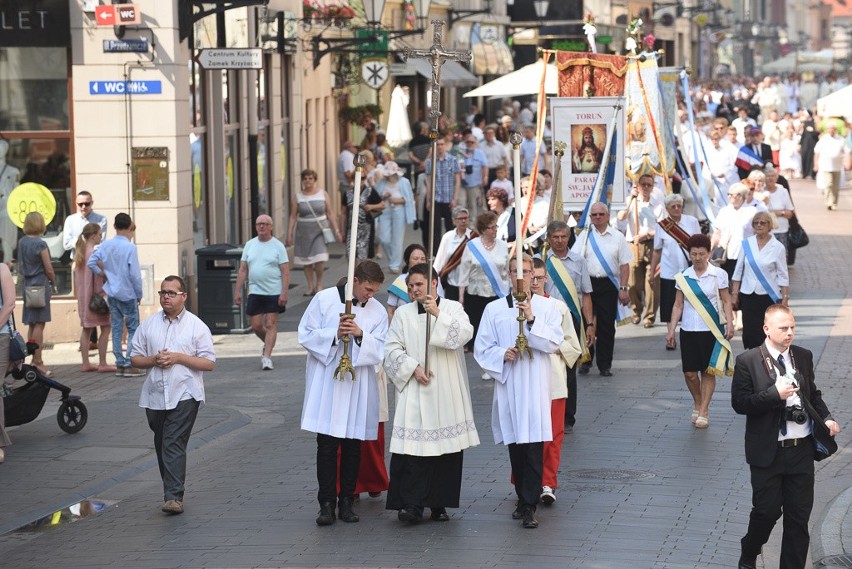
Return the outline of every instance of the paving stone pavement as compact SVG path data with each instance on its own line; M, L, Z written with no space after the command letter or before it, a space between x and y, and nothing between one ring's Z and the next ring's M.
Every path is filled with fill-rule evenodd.
M301 279L296 273L291 305L282 317L272 373L259 371L258 340L248 336L217 336L217 370L206 375L208 404L200 413L190 445L185 515L170 517L159 512L161 489L149 431L137 402L142 379L79 373L75 347L59 346L45 355L59 380L67 382L89 407L89 424L77 435L62 434L54 418L58 403L53 395L38 421L9 430L14 443L0 469L0 568L103 567L143 568L402 567L476 567L693 568L735 567L750 508L749 477L743 454L744 419L730 409L729 379L719 380L707 431L695 430L689 422L691 401L681 376L679 354L663 350L662 325L648 330L630 325L618 329L613 377L580 376L578 424L566 437L556 505L539 508L540 529L530 532L509 518L514 504L506 448L494 445L490 427L492 383L482 381L471 356L468 360L473 404L482 444L466 452L461 508L451 511L451 522L402 526L381 499L364 496L357 507L361 523L316 527L315 437L298 429L304 384L304 353L295 341L295 328L305 304ZM851 203L844 191L839 212L827 213L810 182L794 182L794 198L812 241L792 270L792 304L797 314L797 342L815 352L818 384L841 426L850 427L849 355L852 351L852 300L847 297L850 268L841 262L852 245ZM813 560L852 549L852 523L847 518L852 482L849 437L841 432L839 454L817 465L817 501L812 518ZM91 496L117 502L99 515L33 532L14 532L16 528ZM781 530L776 530L760 562L762 567L777 567ZM342 274L343 259L333 261L330 277Z

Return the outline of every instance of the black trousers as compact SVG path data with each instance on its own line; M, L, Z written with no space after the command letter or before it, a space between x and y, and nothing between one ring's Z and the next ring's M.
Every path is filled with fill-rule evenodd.
M611 369L614 350L614 341L616 328L615 321L617 316L618 290L608 277L591 278L592 290L591 296L593 313L596 318L596 340L594 345L590 350L593 360L597 362L597 366L599 370Z
M187 447L193 426L201 403L193 399L188 399L179 402L175 408L170 410L163 410L145 409L149 426L154 434L154 441L160 475L163 482L164 494L164 501L174 500L183 501L185 487Z
M458 508L459 504L463 464L463 451L436 456L420 456L392 454L389 471L390 477L387 495L386 509L398 510L404 507L410 507L422 512L425 507L432 509L443 508Z
M575 363L572 367L567 367L567 384L568 396L566 401L565 414L565 424L571 426L575 424L575 418L577 407L577 368L579 364ZM578 338L580 337L580 328L585 324L574 320L573 325Z
M434 205L435 209L435 220L434 231L433 250L436 250L444 233L453 228L452 214L452 210L449 203L436 202ZM428 228L430 211L424 207L426 215L424 222L426 228L423 239L424 245L428 248Z
M361 441L357 439L345 439L317 433L317 477L319 489L318 494L318 500L320 504L336 502L337 494L338 469L337 464L338 447L340 450L340 487L339 498L354 497L355 488L360 464Z
M783 513L783 530L780 562L779 569L802 569L806 565L809 546L808 522L814 501L814 445L810 442L796 447L778 448L772 464L764 468L751 466L751 481L753 492L752 505L747 534L741 540L743 556L749 559L755 558L768 540L774 526Z
M459 292L459 287L452 285L448 284L444 284L444 297L451 300L458 301L460 293Z
M541 494L542 488L543 453L543 442L512 444L508 445L509 454L515 489L519 500L518 509L522 511L535 510Z
M771 297L767 294L762 295L756 294L746 294L740 293L739 299L743 325L742 336L743 345L745 349L749 349L757 347L764 343L766 336L763 330L764 314L767 308L773 304Z

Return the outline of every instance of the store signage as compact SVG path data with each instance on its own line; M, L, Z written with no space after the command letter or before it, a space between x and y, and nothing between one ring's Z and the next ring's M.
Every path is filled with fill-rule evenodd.
M0 48L11 47L65 47L70 45L70 21L68 0L1 0L0 5Z
M141 23L141 12L138 6L134 4L110 4L96 6L95 11L95 21L98 26L133 25Z
M128 39L124 40L114 39L103 40L103 51L106 53L122 53L126 52L147 53L149 50L149 43L147 39Z
M385 84L389 76L389 67L386 60L378 59L366 60L362 61L362 68L361 73L363 81L370 87L377 90Z
M138 95L153 95L162 93L162 82L158 80L140 80L122 81L89 81L89 91L90 95L123 95L127 94Z
M198 62L204 69L260 69L263 67L262 48L220 48L218 49L205 49L200 52L198 56Z

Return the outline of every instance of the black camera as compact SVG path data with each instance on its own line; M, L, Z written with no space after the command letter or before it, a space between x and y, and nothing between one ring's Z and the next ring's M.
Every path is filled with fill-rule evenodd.
M803 425L808 421L808 417L802 406L796 405L786 407L785 414L785 420L795 422L796 424Z

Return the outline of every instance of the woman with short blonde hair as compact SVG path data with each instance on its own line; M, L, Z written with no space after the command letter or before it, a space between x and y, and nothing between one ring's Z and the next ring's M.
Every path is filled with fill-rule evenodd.
M45 324L51 321L50 303L55 276L47 244L42 238L46 228L45 220L39 212L31 212L26 215L23 226L25 236L18 241L16 270L24 279L24 305L22 322L28 326L28 337L40 346L33 354L31 363L42 374L49 376L51 372L45 367L42 358L42 348ZM40 298L34 298L39 294L34 291L43 291ZM41 306L31 306L37 302ZM28 287L32 293L27 293Z

